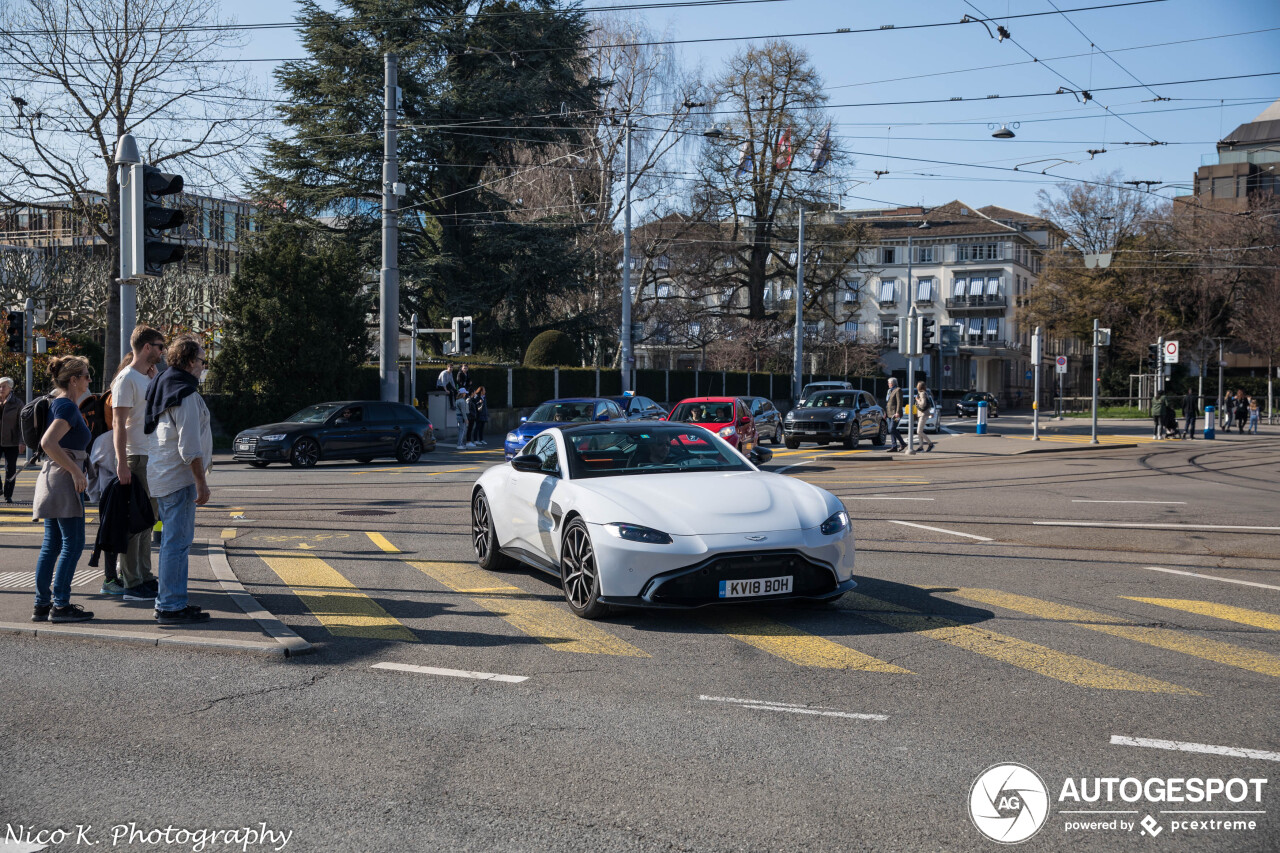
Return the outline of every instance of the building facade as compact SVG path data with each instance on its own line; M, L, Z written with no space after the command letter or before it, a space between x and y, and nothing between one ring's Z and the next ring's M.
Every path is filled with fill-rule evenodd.
M1273 198L1280 193L1280 99L1252 121L1239 126L1217 144L1216 154L1205 156L1195 175L1192 196L1198 205L1237 212L1249 210L1251 196L1264 194ZM1188 202L1192 197L1182 196Z

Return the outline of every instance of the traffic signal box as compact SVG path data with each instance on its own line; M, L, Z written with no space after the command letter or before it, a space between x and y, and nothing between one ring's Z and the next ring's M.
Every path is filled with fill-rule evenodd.
M23 312L11 311L7 313L7 346L9 351L15 353L22 353L25 349L25 317Z
M126 278L161 277L165 265L179 261L185 256L185 248L181 242L170 242L163 238L174 236L165 233L185 225L185 215L181 209L163 207L164 196L182 193L185 180L179 175L164 173L155 167L142 164L130 165L127 185L121 188L121 250L124 254Z

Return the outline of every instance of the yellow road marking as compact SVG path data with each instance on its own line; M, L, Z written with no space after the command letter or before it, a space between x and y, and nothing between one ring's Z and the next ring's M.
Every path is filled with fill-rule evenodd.
M1239 623L1274 631L1280 631L1280 616L1269 613L1202 601L1122 596L1127 599Z
M559 651L641 657L650 657L647 653L612 635L597 626L516 587L508 585L494 586L494 575L470 564L427 561L405 561L410 565L454 591L471 596L476 604L489 610L519 630Z
M899 605L851 592L841 598L841 606L902 631L915 633L1042 675L1079 686L1100 689L1193 695L1201 695L1193 690L1108 666L1091 660L945 618L924 614Z
M374 532L367 532L366 534L372 542L385 552L390 553L400 553L399 549L390 543L382 534Z
M764 617L744 614L724 614L704 617L706 623L717 630L768 653L802 666L890 673L911 674L908 670L797 628Z
M294 592L320 622L334 635L409 642L417 642L417 636L320 558L277 552L258 552L259 556Z
M221 538L225 540L237 538L237 528L224 528L221 532Z
M1156 647L1280 678L1280 657L1214 640L1196 637L1181 631L1133 625L1126 620L1089 610L1052 603L1033 598L994 590L962 588L953 593L958 597L1049 620L1066 622L1081 627Z

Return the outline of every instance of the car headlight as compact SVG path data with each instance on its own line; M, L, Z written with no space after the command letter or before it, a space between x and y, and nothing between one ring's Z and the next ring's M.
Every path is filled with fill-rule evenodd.
M834 535L843 532L849 528L849 520L846 512L843 510L837 512L824 521L820 527L820 532L825 535Z
M509 432L506 437L506 442L508 443L515 444L520 442L520 436L515 432Z
M788 412L785 416L785 421L790 421L794 420L795 416L794 412Z
M846 411L841 411L834 416L834 420L845 420L849 417L849 413Z
M286 438L286 434L273 434L271 435L264 435L258 440L261 442L282 441Z
M731 425L720 430L718 434L721 437L726 439L736 435L736 429Z
M615 537L631 541L643 542L649 544L671 544L673 541L670 535L661 531L638 525L619 522L604 524L605 530Z

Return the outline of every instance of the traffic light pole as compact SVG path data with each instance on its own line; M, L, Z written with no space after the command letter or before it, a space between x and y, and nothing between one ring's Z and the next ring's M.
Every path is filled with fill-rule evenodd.
M26 403L30 403L34 399L33 384L34 375L33 371L34 321L34 299L29 297L25 302L23 346L25 354L25 389ZM34 452L33 448L27 446L25 462L29 462Z
M912 340L908 345L908 386L906 395L907 409L907 418L906 455L913 455L915 439L914 420L914 397L916 393L915 372L915 353L921 348L918 340L919 328L912 284L913 266L912 235L908 233L907 248L907 265L906 294L908 302L908 331Z
M625 145L624 162L625 166L624 199L623 262L620 328L621 369L621 389L624 394L634 390L631 383L634 358L632 350L632 334L631 319L632 313L631 260L631 117L628 111L625 120L624 129Z
M793 406L798 406L800 402L799 398L803 385L804 322L803 318L804 294L804 208L801 204L798 210L797 258L796 267L796 306L793 349Z
M395 185L398 179L396 120L397 114L398 62L396 54L386 54L384 60L385 65L384 98L384 156L382 178L382 267L380 273L380 338L379 367L381 400L396 403L399 399L398 379L399 299L398 241L398 199Z
M1096 445L1100 443L1098 437L1098 407L1099 395L1098 352L1100 345L1100 337L1099 320L1095 318L1093 325L1093 362L1091 387L1092 393L1091 418L1092 422L1091 437L1091 444Z
M1039 412L1041 365L1041 328L1037 326L1033 334L1031 347L1032 353L1034 385L1033 390L1033 435L1032 440L1039 441Z

